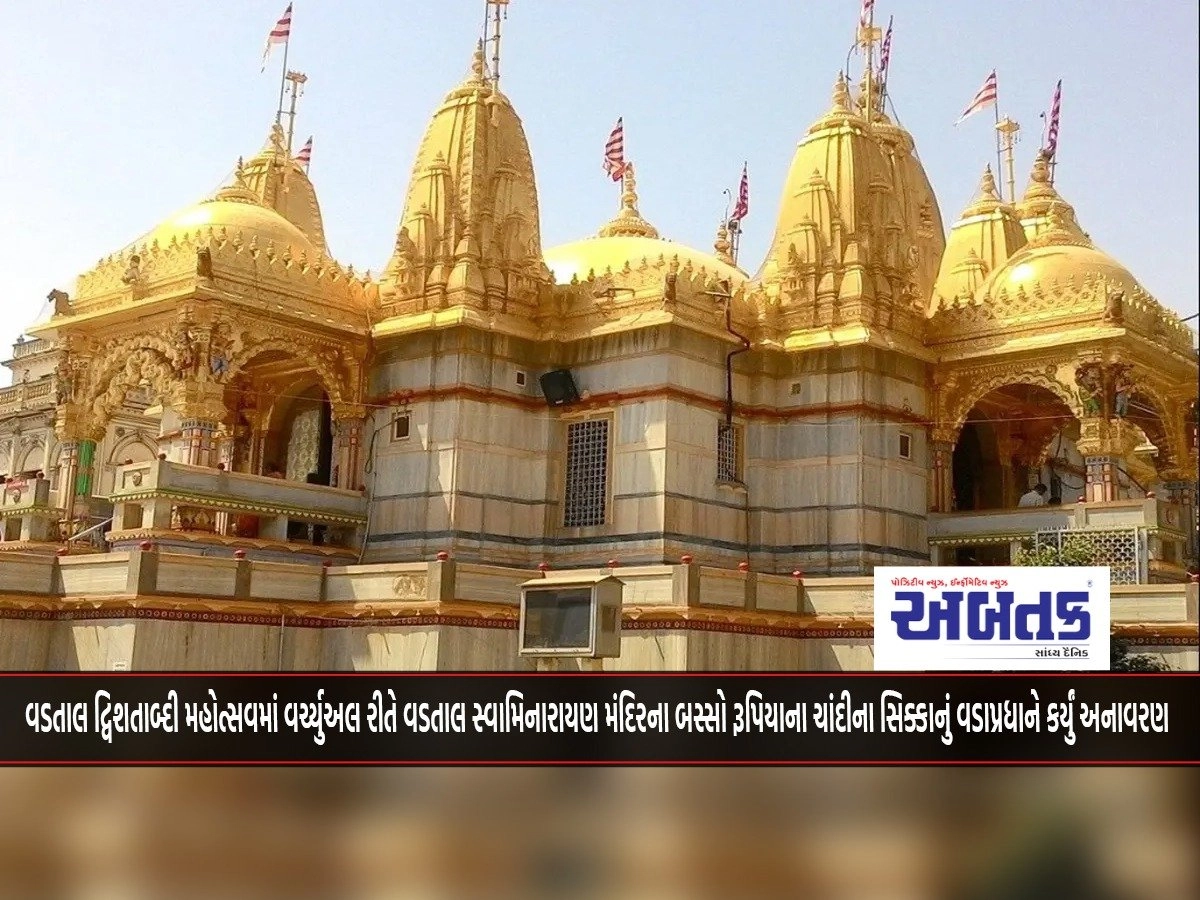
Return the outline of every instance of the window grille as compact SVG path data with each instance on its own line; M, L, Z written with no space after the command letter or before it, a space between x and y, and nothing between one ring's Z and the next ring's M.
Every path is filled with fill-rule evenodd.
M609 436L609 420L602 418L569 423L567 432L564 527L583 527L603 525L606 519Z
M739 448L739 429L737 425L722 423L718 425L717 440L717 477L720 482L741 482L741 472Z
M912 435L902 432L899 435L898 451L900 459L908 460L912 460Z
M1145 583L1148 566L1148 547L1147 535L1143 527L1128 528L1095 528L1042 530L1035 533L1034 547L1050 546L1060 549L1069 540L1076 539L1087 543L1096 553L1095 565L1110 567L1111 584L1130 584Z

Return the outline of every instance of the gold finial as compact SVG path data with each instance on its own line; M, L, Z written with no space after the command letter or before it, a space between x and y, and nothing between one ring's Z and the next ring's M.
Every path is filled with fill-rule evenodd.
M483 40L479 40L473 55L471 67L472 77L472 81L479 83L485 81L486 64Z
M998 208L1003 202L998 193L994 176L991 167L987 165L982 175L976 197L963 212L963 218L989 213Z
M830 111L831 114L838 113L846 113L851 111L851 100L847 80L844 72L839 72L833 90L833 105Z
M233 184L221 188L212 199L239 202L258 203L258 197L249 187L245 179L244 164L243 158L239 157L235 168Z
M718 228L717 235L714 245L715 254L718 259L729 265L736 265L731 253L732 245L729 239L729 232L726 222L723 221Z
M638 197L636 191L636 177L632 163L625 165L623 177L622 207L636 213L637 209Z
M984 172L981 178L979 189L979 200L1000 200L991 168L989 163L985 168Z
M617 216L600 230L599 235L603 237L620 236L637 236L655 238L659 236L657 230L642 218L638 209L638 197L636 189L636 177L632 163L626 163L623 176L622 206Z
M1046 213L1047 225L1047 232L1064 232L1069 233L1069 227L1065 212L1065 204L1056 201L1051 203L1048 208Z
M286 153L286 136L282 126L278 121L272 124L268 142L271 148L278 154L282 154Z
M1050 181L1048 153L1043 149L1040 149L1036 155L1030 178L1031 182L1042 184L1048 184Z

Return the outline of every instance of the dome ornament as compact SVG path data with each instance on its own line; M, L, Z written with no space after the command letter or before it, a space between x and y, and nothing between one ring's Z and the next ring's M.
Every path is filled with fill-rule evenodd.
M729 231L726 222L723 220L718 229L716 239L714 243L714 249L717 259L731 266L736 265L731 253L732 249L732 244L729 237Z
M636 178L633 164L630 162L625 164L623 176L622 206L617 216L602 228L599 233L599 237L631 236L655 239L659 237L658 231L642 217L638 209L638 197L636 189Z
M239 157L235 168L233 183L221 188L211 199L215 201L226 201L258 204L258 197L249 187L246 181L243 157Z

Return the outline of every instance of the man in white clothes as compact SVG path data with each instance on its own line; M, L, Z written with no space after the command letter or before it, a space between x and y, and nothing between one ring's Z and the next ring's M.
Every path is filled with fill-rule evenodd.
M1019 498L1018 507L1039 507L1046 506L1047 502L1046 495L1048 491L1047 486L1039 482L1030 490Z

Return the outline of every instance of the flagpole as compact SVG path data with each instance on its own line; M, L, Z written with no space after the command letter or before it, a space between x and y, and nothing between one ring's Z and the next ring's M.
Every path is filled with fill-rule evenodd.
M284 42L283 58L279 96L276 120L276 124L282 126L283 108L288 69L287 66L288 52L290 44L290 24L289 22L288 36Z
M868 12L868 21L863 37L865 41L866 71L866 99L864 113L868 129L870 129L874 116L873 102L874 62L873 50L874 46L874 4L872 3Z
M286 145L289 158L292 151L293 145L297 100L303 86L307 80L307 76L300 72L286 72L285 80L292 83L290 106L288 114L289 120L286 136Z
M998 90L998 78L997 80L996 98L993 104L995 127L996 155L997 159L997 174L1003 173L1000 121ZM1001 200L1003 200L1003 190L1001 187Z

